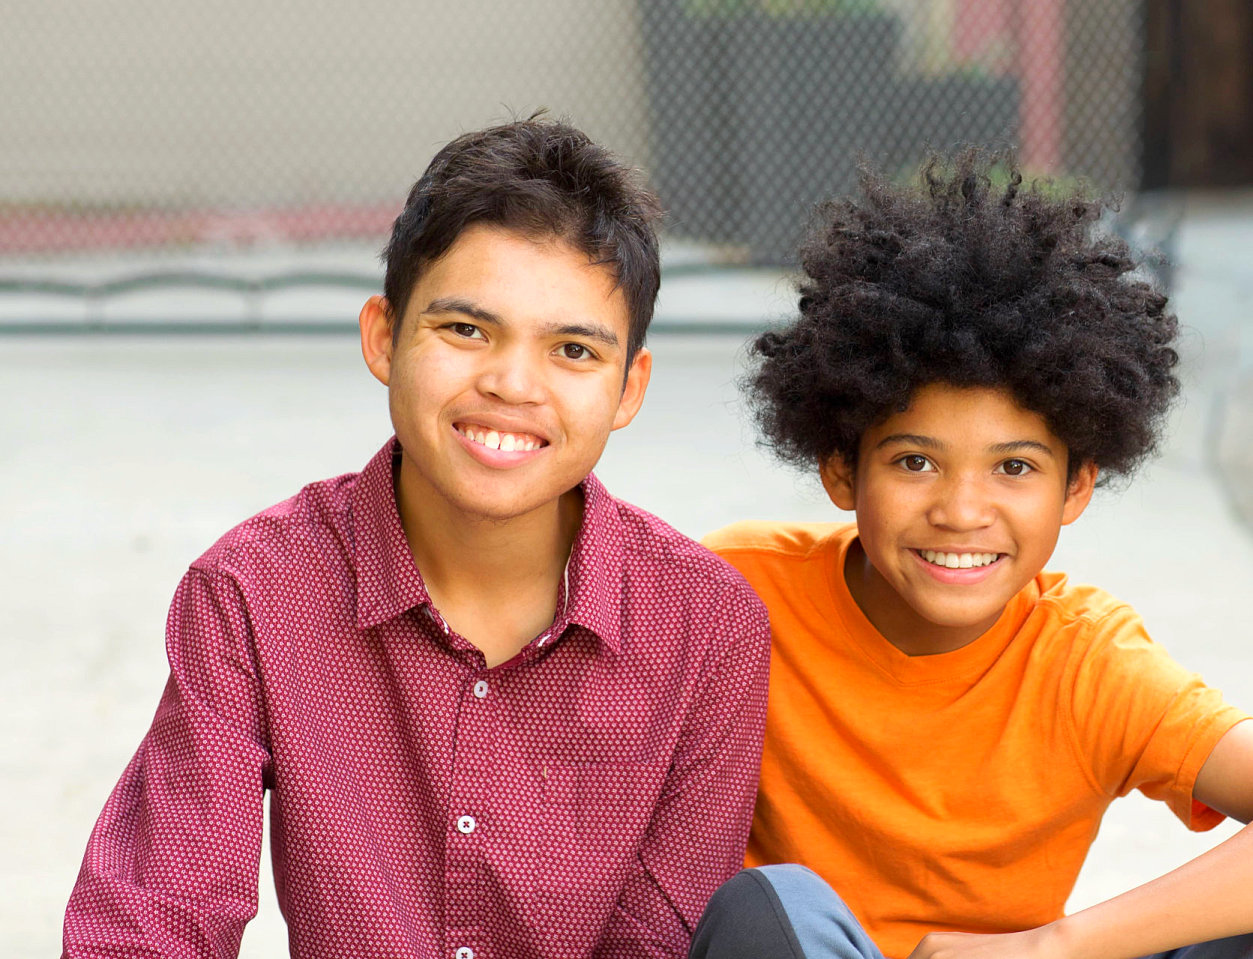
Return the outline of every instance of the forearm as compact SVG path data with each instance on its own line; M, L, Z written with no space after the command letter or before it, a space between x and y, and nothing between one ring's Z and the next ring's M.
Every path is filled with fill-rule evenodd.
M263 828L263 790L270 758L262 737L256 676L238 666L245 658L225 624L231 615L207 578L188 574L177 593L166 638L172 671L150 730L107 801L89 841L65 918L63 946L66 957L118 955L177 957L234 955L245 925L257 908L257 871Z
M180 794L179 784L194 794L202 784L173 774L148 737L110 797L94 829L64 916L63 947L65 957L131 956L142 957L228 956L237 952L243 928L257 910L257 865L262 833L262 799L259 773L250 785L245 774L213 783L214 809ZM247 768L243 755L237 765Z
M1052 931L1061 948L1057 955L1093 957L1100 959L1128 959L1191 944L1253 931L1253 827L1246 827L1230 839L1166 875L1119 896L1058 921Z
M679 915L662 894L656 879L640 862L625 885L611 916L593 953L594 959L678 959L686 954L690 933Z
M681 957L686 954L692 932L711 894L741 867L752 816L764 729L769 657L769 627L763 615L755 619L722 655L689 713L665 783L653 813L648 836L638 850L635 868L625 883L600 947L594 953L597 959Z

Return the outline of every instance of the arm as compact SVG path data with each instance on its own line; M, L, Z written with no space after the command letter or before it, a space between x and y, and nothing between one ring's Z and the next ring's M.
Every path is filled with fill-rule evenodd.
M719 617L726 635L733 636L709 671L687 716L675 755L635 864L594 955L598 959L685 956L695 924L712 892L741 868L754 806L764 727L769 663L769 624L756 598L731 597L721 608Z
M179 586L167 624L167 650L172 670L152 726L106 804L92 834L65 916L63 947L65 957L187 957L236 955L244 925L257 909L257 875L262 829L263 778L269 770L260 717L260 697L243 600L233 583L215 581L193 569Z
M1084 957L1088 959L1125 959L1253 931L1253 827L1247 826L1235 836L1168 874L1117 897L1037 929L998 937L935 932L923 939L910 959L997 959L1001 957ZM1216 745L1195 781L1194 794L1199 801L1246 824L1253 820L1253 721L1246 720L1231 728Z

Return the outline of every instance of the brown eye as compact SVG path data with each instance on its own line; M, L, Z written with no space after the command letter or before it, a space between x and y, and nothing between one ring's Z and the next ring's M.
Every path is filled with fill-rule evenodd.
M575 343L567 343L562 348L562 353L567 359L578 360L583 359L589 356L589 350L583 345Z
M1023 475L1031 471L1032 467L1024 461L1015 459L1011 459L1002 464L1000 471L1007 475L1017 476Z
M901 461L902 465L908 470L914 472L921 472L927 470L929 463L926 457L916 454L904 456Z

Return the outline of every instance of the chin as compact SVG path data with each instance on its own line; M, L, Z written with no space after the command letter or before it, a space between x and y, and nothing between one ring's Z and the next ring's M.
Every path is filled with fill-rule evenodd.
M946 615L941 612L936 612L932 615L923 615L926 619L938 628L957 631L977 630L983 632L990 628L995 624L1004 608L1003 606L995 610L978 613L953 613Z
M497 499L490 502L464 501L457 504L459 509L465 516L493 522L506 522L527 514L537 507L532 504L524 504L502 503Z

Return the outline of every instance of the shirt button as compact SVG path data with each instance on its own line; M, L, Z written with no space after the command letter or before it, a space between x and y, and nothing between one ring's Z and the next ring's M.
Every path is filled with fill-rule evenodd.
M472 948L466 947L460 947L455 952L455 959L474 959L475 954Z
M458 831L464 834L469 834L473 832L476 827L476 821L473 816L467 815L460 816L455 824Z
M487 696L489 687L487 680L478 680L473 687L473 693L476 698L482 699Z

